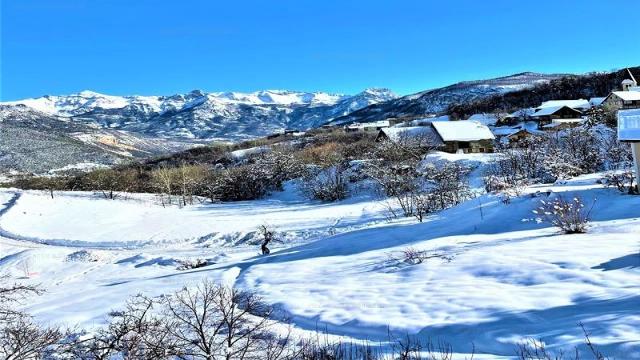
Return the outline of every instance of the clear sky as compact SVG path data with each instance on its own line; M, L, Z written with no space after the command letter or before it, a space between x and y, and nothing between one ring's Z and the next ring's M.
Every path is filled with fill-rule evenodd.
M637 18L640 13L640 0L464 0L428 1L329 0L319 1L291 0L254 1L178 0L1 0L1 80L0 99L8 100L52 94L66 94L88 89L109 94L173 94L198 89L209 91L254 91L264 89L282 89L355 93L367 87L387 87L401 95L460 81L493 77L524 71L580 73L595 70L606 70L640 64L640 29Z

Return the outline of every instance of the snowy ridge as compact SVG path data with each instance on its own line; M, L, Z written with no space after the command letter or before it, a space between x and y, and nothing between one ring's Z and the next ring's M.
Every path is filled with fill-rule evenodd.
M346 124L354 122L371 122L393 117L411 117L442 113L452 104L469 102L491 96L524 89L565 76L564 74L542 74L526 72L492 79L473 81L465 81L441 88L428 90L371 105L334 120L333 124Z
M151 136L196 139L240 140L264 136L286 128L295 128L303 130L319 126L339 116L343 116L361 108L397 97L388 89L368 89L354 96L319 92L300 92L281 90L269 90L250 93L230 92L207 93L197 90L188 93L169 96L113 96L87 91L65 96L47 96L10 102L0 103L5 108L24 106L47 115L67 118L75 122L95 127L123 130L146 134Z
M1 103L0 105L24 105L45 113L62 116L73 116L88 113L97 109L122 109L128 106L137 107L149 112L162 113L169 110L184 110L208 101L219 104L268 105L312 105L316 106L333 105L350 97L346 95L333 94L318 92L311 93L280 90L269 90L250 93L232 92L223 92L205 93L195 90L187 94L178 94L170 96L112 96L86 90L76 94L57 96L46 95L41 97Z

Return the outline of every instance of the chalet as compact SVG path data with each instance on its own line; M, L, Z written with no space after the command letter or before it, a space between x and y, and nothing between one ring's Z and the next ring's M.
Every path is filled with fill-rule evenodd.
M552 106L539 108L531 117L538 123L538 127L542 129L546 126L552 124L556 120L573 120L573 122L581 121L582 112L574 108L564 105L560 105L556 106Z
M493 152L493 142L495 137L488 127L478 122L472 121L465 120L461 121L451 121L433 122L431 125L441 140L444 145L443 147L444 151L452 153L462 152L467 153L478 153Z
M602 104L605 106L614 109L627 109L640 108L640 91L614 91L606 97Z
M577 110L585 110L591 107L589 100L583 99L579 99L575 100L554 100L546 101L536 108L537 111L541 109L554 107L555 108L565 106Z
M541 134L541 131L537 130L537 124L530 122L515 126L506 126L496 127L492 129L493 134L497 139L499 143L505 144L516 143L520 141L533 135Z

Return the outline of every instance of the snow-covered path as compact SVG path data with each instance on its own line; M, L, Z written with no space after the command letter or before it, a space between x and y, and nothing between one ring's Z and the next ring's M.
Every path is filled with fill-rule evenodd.
M420 224L410 221L384 222L384 205L373 199L362 197L335 204L310 203L284 194L265 200L235 204L201 205L183 208L164 208L140 200L112 201L74 194L59 195L50 202L44 194L25 192L19 199L10 191L0 191L0 204L8 203L0 213L0 227L13 235L0 238L0 271L20 276L26 261L29 265L29 281L43 283L48 291L26 307L41 320L89 326L103 323L105 314L136 292L159 295L207 277L257 291L265 300L288 311L298 329L326 329L329 333L358 339L387 340L389 327L396 334L408 333L449 341L457 352L469 352L473 344L478 352L503 356L513 355L514 343L529 337L541 339L551 346L569 348L582 342L580 323L584 324L600 347L613 358L640 359L640 197L626 196L596 184L597 176L587 176L559 185L530 187L525 194L506 204L490 194L437 214ZM592 226L587 234L563 235L547 224L534 221L532 211L549 192L567 197L580 196L588 205L595 201ZM257 255L257 247L245 243L257 226L267 221L283 232L288 240L266 257ZM397 259L407 246L444 255L412 266ZM207 258L213 265L187 271L176 271L177 259ZM86 244L94 262L77 255ZM66 239L59 243L41 240Z

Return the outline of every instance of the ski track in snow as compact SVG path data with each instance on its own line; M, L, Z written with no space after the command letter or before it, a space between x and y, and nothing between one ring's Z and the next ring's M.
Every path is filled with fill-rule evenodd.
M625 196L595 183L595 174L555 185L536 185L506 206L496 196L487 195L433 215L421 224L406 220L384 223L383 205L366 197L336 204L312 204L298 199L248 202L243 204L198 206L166 210L146 209L143 202L77 198L72 194L59 194L52 202L42 206L44 195L18 191L0 191L0 271L19 277L21 264L30 263L33 272L23 276L23 281L46 284L48 292L24 307L44 322L77 323L89 328L104 324L107 310L120 307L127 297L142 292L156 297L205 278L254 290L267 301L283 309L301 331L323 331L348 338L385 342L389 331L446 340L459 352L470 353L473 342L477 351L495 358L513 355L514 344L526 337L541 339L551 347L570 348L583 340L577 324L583 322L600 348L611 357L640 360L640 197ZM562 235L546 224L535 222L531 211L549 190L552 196L580 196L588 204L595 200L593 225L588 234ZM301 239L274 247L269 257L260 256L255 245L245 244L257 224L277 220L276 227L291 236L305 235ZM447 255L450 260L435 258L418 265L408 265L396 259L405 246ZM197 257L208 258L212 265L182 272L175 269L175 260ZM110 223L97 217L119 210L132 216L131 224ZM147 224L147 218L185 223L183 238L170 240L167 234L181 233L165 223ZM88 248L96 261L69 261L70 254ZM76 219L57 213L73 206L83 206L96 212L70 212ZM35 235L50 231L72 235L69 239L46 239ZM81 221L97 221L99 234L86 233ZM207 216L216 218L222 228L198 227ZM227 234L237 239L231 243L217 241ZM137 226L146 227L133 235L127 231ZM130 236L147 233L146 239L136 240ZM104 241L117 233L121 241ZM47 213L48 206L58 206Z

